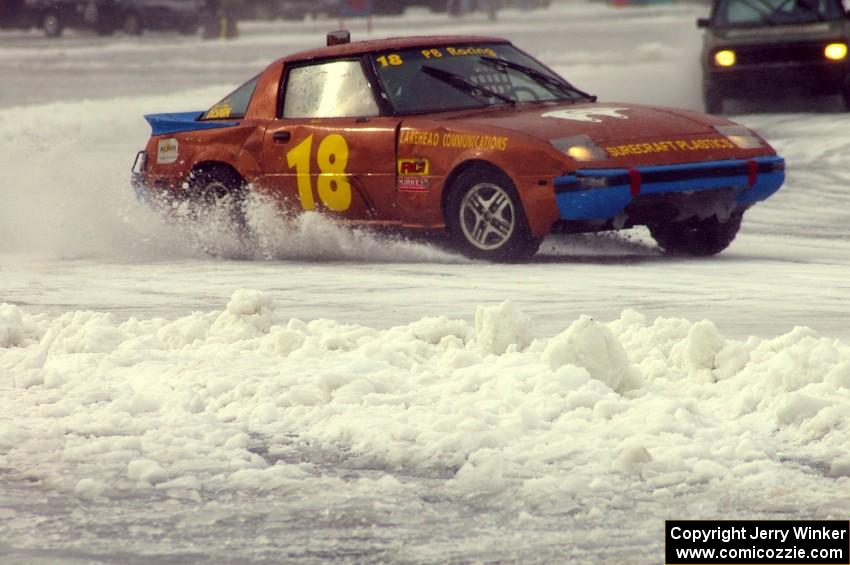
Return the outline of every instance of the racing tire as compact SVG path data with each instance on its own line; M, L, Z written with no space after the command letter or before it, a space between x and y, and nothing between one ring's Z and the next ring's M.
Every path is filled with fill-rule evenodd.
M473 167L460 174L452 184L446 202L446 224L452 244L458 250L469 257L497 261L521 261L529 258L537 252L542 238L533 238L518 194L510 179L499 170L487 167Z
M843 105L845 111L850 111L850 85L846 85L842 91L841 94Z
M113 21L106 20L99 20L94 27L96 34L101 37L110 36L116 31L116 27Z
M178 28L178 32L182 35L186 36L190 36L196 34L200 26L197 22L191 22L182 25Z
M720 221L715 215L705 219L693 218L687 220L649 226L650 233L654 239L667 253L675 255L704 256L716 255L728 247L735 238L739 230L743 216L743 211L736 211L725 221Z
M64 23L61 17L56 12L48 12L42 20L42 28L46 36L50 38L55 38L61 36L64 28Z
M225 218L234 229L241 233L248 233L248 224L245 212L245 200L247 196L247 188L245 182L234 170L224 166L209 166L194 170L190 175L186 197L190 218L194 220L211 216L217 213L224 212Z
M140 16L134 12L129 12L121 19L121 30L125 35L140 36L143 32L143 25Z

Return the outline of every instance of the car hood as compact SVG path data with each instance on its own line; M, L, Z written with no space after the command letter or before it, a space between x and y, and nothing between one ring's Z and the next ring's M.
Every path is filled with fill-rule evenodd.
M554 105L544 105L538 104L485 112L470 113L452 116L451 120L459 120L469 125L498 128L517 132L546 141L583 134L588 136L597 143L628 142L642 139L701 134L717 134L711 125L729 122L699 113L676 109L648 106L611 103L602 104L592 103L568 103Z

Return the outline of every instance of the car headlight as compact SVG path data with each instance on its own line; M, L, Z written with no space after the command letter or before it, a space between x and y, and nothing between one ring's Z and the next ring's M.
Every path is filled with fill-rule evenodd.
M824 55L827 59L835 61L845 60L848 52L848 46L844 43L831 43L825 47L824 51Z
M746 127L738 125L727 125L725 126L714 126L714 129L719 133L724 136L736 146L742 149L754 149L764 147L764 143L759 137Z
M569 157L577 161L583 162L607 160L609 156L605 149L596 144L586 135L579 135L570 137L551 140L550 143L557 149Z
M726 49L718 51L714 55L714 61L717 66L726 67L730 67L735 65L736 61L736 55L734 51Z

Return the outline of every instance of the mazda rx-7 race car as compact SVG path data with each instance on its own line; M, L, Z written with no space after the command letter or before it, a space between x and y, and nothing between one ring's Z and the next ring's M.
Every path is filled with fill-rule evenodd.
M421 37L349 42L345 34L330 34L329 46L281 58L206 111L147 115L153 134L132 168L136 192L146 201L229 207L238 221L243 201L251 190L271 198L285 211L319 211L347 224L447 233L452 244L469 256L495 260L520 259L534 255L543 237L554 231L574 233L647 226L659 245L670 252L706 256L720 252L734 239L746 208L776 192L784 181L784 162L758 134L724 119L684 110L625 104L601 104L504 39L472 36Z

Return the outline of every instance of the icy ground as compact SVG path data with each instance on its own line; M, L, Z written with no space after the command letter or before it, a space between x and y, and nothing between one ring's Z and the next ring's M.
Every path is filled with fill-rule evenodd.
M645 233L553 240L529 266L475 263L427 245L340 231L316 216L288 226L260 214L261 249L237 260L212 259L203 249L231 252L231 241L214 226L187 233L164 224L133 200L127 181L132 157L149 135L142 113L205 108L281 53L318 44L335 22L245 24L241 39L220 44L170 36L96 38L82 34L48 42L35 33L0 32L0 304L0 415L0 563L367 562L549 561L660 563L664 518L847 518L850 513L850 304L850 174L846 169L849 118L840 112L800 113L794 104L737 118L765 135L788 160L789 179L778 195L748 212L741 235L724 255L706 260L669 259L658 253ZM699 108L697 6L615 10L600 4L566 4L538 13L505 12L496 24L474 17L459 22L421 12L376 21L376 36L428 31L506 35L600 98Z

